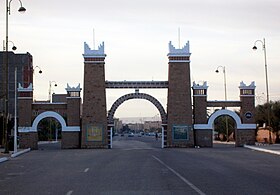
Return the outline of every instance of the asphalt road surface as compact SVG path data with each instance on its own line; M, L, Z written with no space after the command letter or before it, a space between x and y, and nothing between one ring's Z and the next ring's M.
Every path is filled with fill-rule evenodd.
M219 147L209 148L160 149L161 144L159 139L157 142L154 137L114 137L113 149L99 149L95 150L91 149L59 150L59 143L55 144L47 144L41 145L39 150L29 152L11 160L0 164L0 194L6 195L15 194L26 194L30 195L51 194L67 195L98 194L158 194L162 195L169 194L261 194L280 194L280 156L258 152L243 148L237 148L227 145L219 145Z

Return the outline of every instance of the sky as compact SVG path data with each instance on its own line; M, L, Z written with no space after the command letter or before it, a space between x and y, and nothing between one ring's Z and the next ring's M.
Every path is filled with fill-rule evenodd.
M49 81L56 81L57 87L52 86L52 93L66 93L65 88L67 84L74 87L80 83L83 89L83 43L87 42L93 50L104 41L106 57L105 63L105 74L106 80L115 81L131 80L142 81L149 81L153 80L166 81L168 77L168 44L170 40L177 49L190 40L191 62L191 82L198 82L207 81L208 87L208 100L224 100L224 92L223 73L215 73L217 66L224 66L226 71L227 93L228 100L239 100L239 85L242 80L248 85L254 80L256 84L256 105L266 102L264 55L261 43L257 43L258 51L251 50L256 40L266 40L269 88L270 99L274 101L280 99L279 81L279 66L280 58L278 50L280 43L280 5L279 0L141 0L81 0L77 1L55 0L21 0L27 11L23 14L17 12L19 5L18 0L12 0L11 5L11 14L9 18L9 38L18 48L16 53L31 53L33 57L33 66L39 66L43 72L42 74L34 73L34 99L39 100L48 100ZM122 104L116 112L115 117L158 117L158 111L151 103L145 100L129 100ZM135 92L131 89L107 89L107 110L109 110L114 101L123 95ZM166 109L167 97L167 90L160 89L146 90L141 88L140 92L151 94L161 102ZM5 1L1 0L0 6L0 37L5 40Z

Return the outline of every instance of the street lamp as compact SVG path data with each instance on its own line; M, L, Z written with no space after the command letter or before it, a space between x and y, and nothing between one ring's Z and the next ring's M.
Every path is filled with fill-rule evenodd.
M52 97L51 92L52 90L51 91L52 85L53 82L54 84L54 86L57 87L57 83L54 81L49 81L49 100L51 104L52 102Z
M35 74L35 69L38 68L39 69L38 73L41 74L42 74L42 71L40 67L38 66L37 66L33 68L33 74Z
M255 50L257 50L257 46L256 45L259 41L262 45L262 46L264 53L264 59L265 71L266 87L267 103L268 108L267 111L267 124L269 131L269 142L271 145L272 141L271 135L270 122L270 112L269 97L268 80L267 63L266 50L265 39L264 37L262 42L262 40L256 40L252 49Z
M8 62L8 41L9 43L8 34L8 18L10 14L10 9L12 0L8 1L9 0L6 0L6 42L4 62L5 66L4 73L5 71L5 91L3 107L4 107L5 123L3 131L5 132L5 149L4 153L9 153L8 134L8 119L9 111L8 106L9 96L8 98L9 89L8 70L9 63ZM20 7L18 11L22 13L26 11L26 10L22 5L22 4L21 0L17 0L20 2Z
M224 91L225 101L227 101L227 96L226 81L226 75L225 66L219 66L217 67L215 72L218 73L219 73L219 68L223 68L222 69L224 76ZM226 119L226 130L227 138L227 142L229 142L229 138L228 123L228 117L226 116L225 115Z

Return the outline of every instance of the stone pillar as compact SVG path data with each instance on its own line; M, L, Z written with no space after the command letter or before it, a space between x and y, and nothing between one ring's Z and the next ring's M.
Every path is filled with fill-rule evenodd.
M194 147L194 141L192 125L192 110L191 95L190 72L190 61L189 42L181 49L175 49L175 48L170 41L169 46L169 52L167 56L169 60L168 85L167 115L167 147Z
M242 80L239 87L240 91L240 102L241 100L240 114L241 122L244 124L255 124L255 116L254 118L255 112L255 83L253 82L252 81L250 85L247 86ZM255 144L255 133L256 129L237 129L236 138L236 146L243 146L244 144L253 145Z
M207 116L207 88L208 90L207 82L205 82L201 85L197 84L193 81L193 88L192 86L193 92L193 114L194 124L207 124L208 121ZM212 147L213 139L212 133L212 129L194 129L194 138L195 144L196 146L207 147Z
M25 148L38 149L38 132L31 129L32 123L32 114L33 92L33 88L31 83L28 88L23 88L19 83L18 90L18 122L19 142L19 147L21 148Z
M86 42L84 45L84 89L82 119L82 133L81 148L108 148L107 123L106 95L105 76L105 58L106 56L104 52L104 41L98 48L97 50L91 50Z

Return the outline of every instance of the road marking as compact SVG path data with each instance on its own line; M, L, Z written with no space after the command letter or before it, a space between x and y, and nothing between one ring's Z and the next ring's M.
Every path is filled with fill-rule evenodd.
M85 173L89 171L89 168L86 168L84 171Z
M73 192L73 190L69 190L71 191L68 191L66 195L71 195Z
M158 158L153 155L152 156L152 157L168 169L178 177L185 183L199 194L202 195L207 195L203 192L197 187L181 175L173 169L167 165L162 161Z

